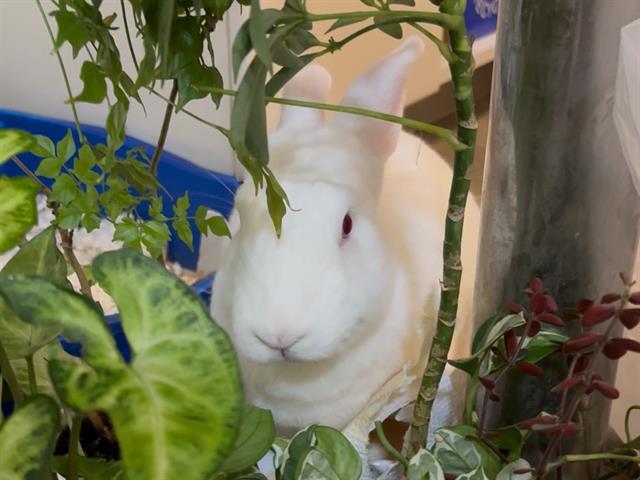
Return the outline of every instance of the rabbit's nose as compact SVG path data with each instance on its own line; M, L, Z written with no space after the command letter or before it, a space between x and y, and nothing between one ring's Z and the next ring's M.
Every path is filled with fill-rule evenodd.
M263 344L273 350L277 351L281 354L283 358L287 358L289 350L303 338L304 335L293 338L290 337L285 334L279 334L274 336L276 337L272 340L267 340L262 337L254 332L255 337Z

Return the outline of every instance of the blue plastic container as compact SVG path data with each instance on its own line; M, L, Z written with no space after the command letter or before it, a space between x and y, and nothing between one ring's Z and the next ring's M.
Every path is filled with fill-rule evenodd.
M479 38L493 33L496 29L496 25L498 6L498 0L468 0L464 15L466 27L469 35L475 38Z
M170 209L173 203L171 199L176 199L188 191L191 201L189 215L193 216L198 205L202 205L219 212L227 218L232 209L234 193L238 187L238 182L234 177L210 171L195 165L182 158L168 152L163 152L159 166L158 179L168 192L162 192L165 210L168 217L173 215ZM9 128L22 129L33 134L46 135L55 142L63 138L69 129L73 131L75 142L79 144L74 125L71 122L0 109L0 128ZM196 270L201 236L192 223L194 251L192 251L172 233L172 239L168 246L168 258L186 268ZM118 315L108 315L106 321L125 361L129 361L131 356L130 348L123 331ZM215 275L212 274L196 282L192 287L206 304L210 303L212 282ZM82 126L83 132L91 144L106 143L106 130L92 126ZM127 137L123 146L117 153L124 155L124 151L134 147L143 147L150 157L155 147L131 137ZM21 170L10 161L0 166L0 175L9 176L22 176ZM31 154L25 153L18 156L32 171L37 167L39 159ZM68 353L79 356L81 351L81 345L68 342L61 338L61 344ZM44 184L51 185L51 180L42 178Z

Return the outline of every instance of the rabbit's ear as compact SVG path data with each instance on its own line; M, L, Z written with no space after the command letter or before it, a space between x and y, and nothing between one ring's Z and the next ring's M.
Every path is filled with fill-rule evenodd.
M286 85L284 91L283 98L316 102L326 102L331 86L331 77L328 71L320 65L313 64L305 67L290 80ZM321 110L297 106L283 105L279 126L279 129L293 127L297 129L301 128L306 129L317 127L323 123L324 119L324 112Z
M404 104L405 84L409 68L421 54L424 48L424 42L415 36L409 38L397 49L388 56L359 77L355 81L348 90L341 103L346 106L353 106L395 115L402 115ZM371 147L385 159L395 150L400 130L400 125L360 116L341 113L334 115L333 122L341 128L348 128L355 130L354 134Z

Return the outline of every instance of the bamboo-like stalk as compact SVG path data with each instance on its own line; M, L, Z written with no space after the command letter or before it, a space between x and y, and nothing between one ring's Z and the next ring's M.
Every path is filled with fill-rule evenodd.
M453 173L446 222L443 250L443 275L436 333L431 345L428 362L422 378L420 389L415 404L407 442L404 447L406 455L411 456L426 445L427 435L433 406L440 380L444 371L455 327L462 271L461 256L461 245L465 207L470 185L469 171L473 161L477 126L472 85L473 65L471 46L466 31L464 21L455 22L455 27L448 30L450 46L457 58L449 64L454 88L457 119L458 124L457 133L459 141L467 147L455 152ZM467 0L445 0L440 3L439 12L463 18Z

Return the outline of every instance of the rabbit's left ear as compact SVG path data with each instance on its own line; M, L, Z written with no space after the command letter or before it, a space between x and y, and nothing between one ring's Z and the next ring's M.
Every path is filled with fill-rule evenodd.
M305 67L290 80L286 85L284 89L284 98L324 103L327 99L330 91L331 83L331 77L328 71L323 67L317 64L313 64ZM324 120L324 112L321 110L304 107L286 105L283 106L279 125L279 129L292 127L298 129L312 129L316 128L322 124Z
M352 106L395 115L402 115L404 104L406 78L410 67L420 55L424 48L424 42L415 36L409 38L397 49L354 81L341 102L344 106ZM392 154L396 147L400 130L400 125L360 116L341 113L337 113L332 120L340 129L352 129L354 134L364 143L372 148L376 154L385 159Z

